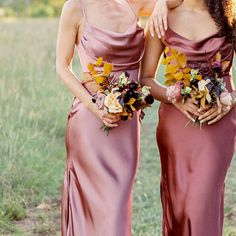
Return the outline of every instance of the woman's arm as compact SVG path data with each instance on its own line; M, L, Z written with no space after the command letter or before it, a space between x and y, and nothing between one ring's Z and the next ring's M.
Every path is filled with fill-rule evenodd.
M80 99L87 107L91 106L91 98L73 72L71 67L74 53L74 49L76 44L77 37L82 19L82 13L80 8L78 4L73 1L69 1L64 4L60 20L58 36L57 45L56 70L59 77L74 95Z
M167 89L166 87L161 85L159 82L155 81L155 76L156 72L160 59L161 55L163 52L164 48L162 43L160 39L159 39L156 34L153 38L150 34L149 26L146 28L148 29L146 37L146 47L144 56L141 67L140 81L142 85L148 86L151 87L151 93L155 99L166 103L171 103L168 98L167 93ZM198 116L202 115L198 112L198 108L197 105L191 100L193 99L189 99L184 103L180 100L172 104L190 119L194 122L194 116Z
M141 16L150 16L151 14L155 16L156 16L160 13L164 12L166 10L167 13L168 9L173 9L175 8L183 2L183 0L130 0L130 1L137 11L138 15Z
M104 122L107 126L112 127L118 126L116 124L112 124L113 118L98 109L96 105L92 101L92 97L84 87L73 72L71 66L78 34L81 24L83 18L83 14L82 10L78 1L74 0L70 0L65 3L62 12L59 27L57 46L56 71L59 77L64 83L69 90L93 113Z
M162 86L160 83L155 80L155 76L162 53L163 53L164 47L161 41L157 36L151 37L150 33L149 26L147 26L146 39L146 45L145 52L141 67L140 82L143 85L151 87L151 92L155 99L161 101L165 102L169 102L167 97L166 94L166 87Z

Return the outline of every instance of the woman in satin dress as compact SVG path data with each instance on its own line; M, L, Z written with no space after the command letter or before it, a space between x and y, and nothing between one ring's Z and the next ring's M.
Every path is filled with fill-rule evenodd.
M139 24L139 20L136 12L151 12L156 1L103 0L70 0L65 3L60 22L57 49L57 72L59 76L75 97L68 119L66 138L67 157L62 200L62 236L131 236L131 228L132 188L139 157L139 123L138 114L131 120L125 122L119 121L119 117L110 115L99 109L92 101L92 95L96 93L98 88L95 83L91 81L88 68L88 63L95 63L98 57L102 57L106 61L113 64L113 73L116 78L125 70L130 74L130 79L137 81L141 59L144 53L144 32ZM166 0L159 0L154 10L152 29L154 35L154 28L160 37L166 25L165 13L156 18L156 11L167 7ZM71 66L75 46L77 47L83 73L82 80L78 80L72 70ZM113 128L107 136L101 128L102 124Z
M229 0L224 1L218 0L185 0L181 5L169 12L168 19L168 28L163 38L153 37L147 31L147 43L141 71L141 83L151 87L152 95L161 102L159 113L159 123L157 129L157 143L159 148L162 168L161 183L161 195L163 210L163 236L222 236L224 213L224 181L233 156L235 151L236 137L236 116L235 99L236 95L231 72L235 50L235 33L233 27L235 23L235 15L233 11L233 2ZM188 66L196 69L201 63L206 64L207 59L212 59L219 51L222 56L222 61L230 61L229 65L223 76L227 88L231 95L232 106L222 109L215 107L207 111L201 111L190 98L183 104L181 99L171 104L166 88L154 80L157 67L165 46L186 54ZM193 116L198 116L203 125L201 129L190 124L185 127L189 120L193 120Z

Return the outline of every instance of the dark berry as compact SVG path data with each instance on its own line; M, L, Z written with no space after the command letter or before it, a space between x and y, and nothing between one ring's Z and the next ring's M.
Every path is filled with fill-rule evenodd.
M126 94L127 96L131 98L135 96L135 92L131 90L128 90Z
M121 120L126 121L128 118L128 116L121 116Z
M191 80L190 84L192 85L190 86L195 86L197 89L199 80L195 79L194 79L192 80Z
M130 113L132 113L133 112L130 106L128 105L125 106L127 112Z
M148 104L153 104L154 101L154 97L151 95L149 95L145 97L145 102Z
M129 72L125 72L125 75L128 79L130 77L130 73Z
M136 90L138 88L138 84L136 82L132 82L129 84L129 88L132 90Z
M143 104L143 102L140 98L139 100L136 100L133 105L135 108L137 110L141 108L142 108Z
M131 97L126 94L125 94L123 99L124 103L128 103Z

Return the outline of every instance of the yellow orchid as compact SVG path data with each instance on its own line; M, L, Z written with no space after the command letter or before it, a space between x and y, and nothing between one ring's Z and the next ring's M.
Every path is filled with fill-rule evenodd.
M185 54L182 53L178 55L178 63L180 67L181 68L185 68L187 64L187 59Z
M200 81L203 79L202 76L203 75L196 75L196 79Z
M169 74L167 73L173 74L177 72L179 68L178 65L168 64L166 68L166 73Z
M173 75L174 77L177 81L181 81L184 77L184 76L183 72L179 71L180 72L177 72Z
M104 63L104 74L106 75L110 75L111 71L112 73L113 65L109 63L108 63Z
M169 53L170 49L169 47L165 47L164 53L166 54Z
M212 99L211 101L211 97L208 89L207 88L203 89L205 90L197 91L197 89L193 90L190 95L191 95L192 99L195 100L200 100L200 103L201 107L206 108L206 101L208 101L208 103L211 103Z
M135 103L136 99L135 98L131 98L127 104L128 105L130 105L130 109L131 107L132 111L135 111L136 110L134 106L132 105Z
M94 76L94 78L97 84L101 85L103 83L108 79L104 76L100 75L96 76Z
M96 62L96 66L101 67L103 64L103 58L101 57L99 57Z
M172 58L177 60L179 55L178 50L177 49L173 49L171 50L172 56Z
M168 65L171 61L171 57L168 56L166 57L162 60L162 64L164 65Z

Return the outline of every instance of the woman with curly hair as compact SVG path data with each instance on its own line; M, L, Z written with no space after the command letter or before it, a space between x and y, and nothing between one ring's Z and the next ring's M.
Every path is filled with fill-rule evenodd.
M159 123L157 129L157 143L159 147L162 167L161 188L161 194L163 209L163 236L222 236L224 213L224 183L226 175L235 151L236 135L236 93L231 72L235 50L235 17L233 1L227 0L185 0L181 5L169 12L168 20L169 26L164 37L160 41L159 37L152 37L148 31L146 49L141 71L141 81L143 85L151 86L152 95L162 103L159 110ZM187 66L193 69L206 66L209 61L221 53L221 62L228 61L227 65L222 76L228 91L228 105L220 104L207 110L199 109L198 105L190 98L184 103L174 95L172 90L159 84L154 79L160 57L166 45L170 50L175 49L187 55ZM201 124L205 124L201 128L190 125L185 126L189 119L193 120L197 116Z

